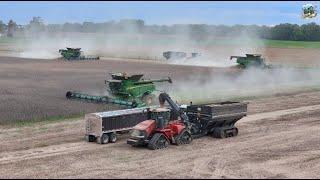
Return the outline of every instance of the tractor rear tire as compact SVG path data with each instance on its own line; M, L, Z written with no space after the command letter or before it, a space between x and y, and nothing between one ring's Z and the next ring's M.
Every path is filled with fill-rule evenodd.
M148 106L156 104L155 103L155 99L156 99L155 95L151 94L145 94L147 95L143 95L142 100L142 102L146 104Z
M169 142L165 136L161 133L156 133L151 139L148 144L148 149L152 150L161 149L167 148L169 144Z
M117 137L116 133L110 133L109 136L109 142L111 143L115 143L117 141Z
M107 144L109 141L109 135L107 134L103 134L102 136L97 138L97 143L100 144Z
M193 139L191 134L186 130L184 129L176 138L176 145L189 144L191 143Z

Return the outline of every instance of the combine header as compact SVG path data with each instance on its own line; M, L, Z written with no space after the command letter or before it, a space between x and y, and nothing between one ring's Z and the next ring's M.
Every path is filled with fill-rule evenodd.
M107 96L100 96L90 95L75 91L68 91L65 96L69 99L75 99L91 101L91 102L109 104L107 103L122 105L131 108L147 106L151 105L155 103L155 91L157 91L154 82L167 82L172 83L170 77L164 79L150 80L142 80L143 74L140 74L129 76L125 73L111 73L112 79L110 80L105 80L105 84L109 86L107 90L112 96L111 97Z
M99 60L99 57L95 57L85 56L81 55L83 51L80 51L81 48L68 48L68 47L65 49L59 49L59 53L62 55L65 60Z

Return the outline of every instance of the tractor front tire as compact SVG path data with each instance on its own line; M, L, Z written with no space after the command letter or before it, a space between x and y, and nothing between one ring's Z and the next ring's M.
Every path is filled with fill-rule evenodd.
M169 142L165 136L161 133L156 133L151 139L148 144L148 149L152 150L161 149L167 148L169 144Z

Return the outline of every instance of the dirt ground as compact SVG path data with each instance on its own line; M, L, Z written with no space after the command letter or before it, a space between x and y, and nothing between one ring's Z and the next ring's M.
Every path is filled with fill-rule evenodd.
M278 97L276 102L273 97L249 101L249 115L236 123L239 130L239 135L235 137L226 139L216 139L209 137L193 140L192 145L178 146L171 145L166 150L154 151L142 148L134 148L126 144L127 135L122 135L116 144L99 145L95 143L88 143L83 140L84 128L84 123L83 119L47 124L37 124L33 126L16 128L1 128L0 139L2 143L0 151L0 168L5 170L0 172L0 176L4 178L128 178L317 178L320 174L320 150L319 139L320 122L319 117L320 105L307 100L320 97L320 92L311 92Z

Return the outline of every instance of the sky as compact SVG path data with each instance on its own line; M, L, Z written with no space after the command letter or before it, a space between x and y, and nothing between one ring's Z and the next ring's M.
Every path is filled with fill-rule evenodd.
M184 1L137 1L133 2L125 1L56 1L0 1L0 20L6 23L12 18L18 24L23 25L28 24L33 16L40 16L46 24L62 24L66 22L75 23L81 23L86 21L97 22L118 21L121 19L142 19L148 25L196 24L234 25L239 24L248 25L252 24L261 25L274 25L284 23L303 24L313 22L320 23L319 17L307 20L301 18L302 6L307 3L311 3L320 7L320 1L241 1Z

